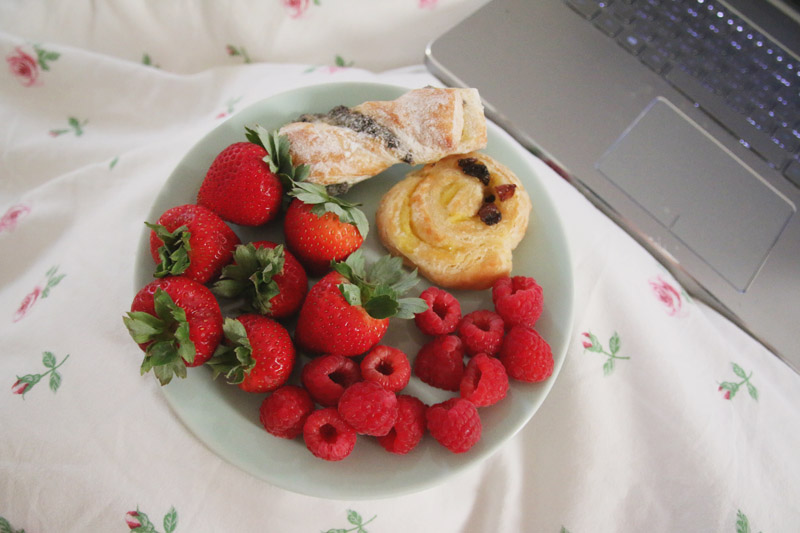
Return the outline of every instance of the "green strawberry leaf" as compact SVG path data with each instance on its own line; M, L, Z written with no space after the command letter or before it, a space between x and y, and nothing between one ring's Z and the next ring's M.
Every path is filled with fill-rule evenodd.
M346 201L340 197L330 195L324 186L308 182L295 182L294 187L289 190L288 194L305 203L313 206L311 211L318 216L322 216L326 212L334 213L342 223L352 224L357 228L362 237L366 238L369 230L369 224L366 215L357 207L361 204Z
M224 374L229 384L237 384L242 382L246 376L255 365L255 361L252 356L252 348L244 325L238 320L231 318L226 318L223 324L223 331L227 342L219 345L211 359L206 363L212 370L214 379Z
M428 306L421 298L399 298L419 282L416 271L407 272L403 268L402 260L388 255L382 257L367 268L362 249L358 249L343 262L333 262L332 268L348 280L351 284L342 284L338 287L350 305L362 305L372 318L383 319L396 316L400 318L413 318L414 313L424 311Z
M195 359L196 348L189 334L190 329L185 310L177 305L166 291L158 287L154 295L155 316L145 312L129 312L123 321L134 341L140 344L150 343L146 349L145 356L140 369L142 375L152 370L163 386L169 383L173 376L186 377L186 363L191 364Z
M190 258L191 246L189 241L191 236L191 232L189 232L187 226L181 226L170 232L162 225L145 222L145 225L155 232L157 237L162 240L163 245L158 248L159 263L153 275L158 278L174 275L179 275L186 271L190 265Z
M361 291L357 285L350 283L344 283L337 285L342 295L349 304L353 306L361 306L362 304Z
M280 287L273 277L283 272L285 261L285 253L283 245L279 245L273 248L265 247L256 248L252 242L245 245L238 245L234 252L233 263L224 267L219 280L212 287L212 292L220 296L231 298L243 296L247 299L247 310L267 315L271 310L271 300L280 293Z
M428 309L427 303L422 298L402 298L398 300L399 306L396 315L397 318L406 319L413 319L415 315L423 312Z

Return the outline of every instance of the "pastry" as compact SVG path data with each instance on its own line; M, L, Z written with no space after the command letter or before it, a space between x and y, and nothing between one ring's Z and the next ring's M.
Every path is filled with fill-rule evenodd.
M383 195L376 214L376 223L380 240L390 252L403 257L404 261L436 285L453 289L487 289L499 278L510 274L512 266L512 252L521 240L527 228L531 209L531 201L520 180L512 171L486 154L473 152L467 154L450 156L410 173Z
M339 106L324 114L303 114L297 121L282 126L279 133L290 138L293 165L307 164L311 167L307 181L327 186L338 186L343 189L379 173L397 163L405 163L413 165L431 163L451 154L464 153L483 148L487 143L486 124L483 107L477 89L465 89L428 87L409 91L393 101L368 101L351 108Z

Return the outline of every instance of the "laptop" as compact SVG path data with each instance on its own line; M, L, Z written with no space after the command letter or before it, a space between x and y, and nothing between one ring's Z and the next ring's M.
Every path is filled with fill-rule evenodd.
M796 0L492 0L429 44L424 59L429 70L447 85L477 88L483 98L487 116L546 161L658 258L695 297L701 298L753 336L800 373L800 343L796 340L800 317L800 5Z

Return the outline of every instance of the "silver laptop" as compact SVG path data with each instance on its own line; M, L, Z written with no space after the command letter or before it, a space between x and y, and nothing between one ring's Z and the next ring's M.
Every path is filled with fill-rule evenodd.
M800 205L800 1L720 0L493 0L430 44L425 57L428 68L447 85L479 88L489 117L558 170L618 224L625 228L676 275L686 288L731 319L800 372L800 217L797 212Z

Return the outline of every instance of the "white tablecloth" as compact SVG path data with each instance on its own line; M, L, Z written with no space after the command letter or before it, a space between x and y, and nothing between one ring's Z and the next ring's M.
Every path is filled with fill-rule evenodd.
M166 2L6 2L0 5L0 50L8 65L0 74L0 331L0 414L0 531L54 532L121 531L150 522L155 530L183 532L327 531L546 532L735 531L791 532L800 529L800 377L767 350L703 304L690 298L655 260L545 165L530 155L563 218L575 276L574 329L563 368L543 406L515 437L486 461L434 487L400 497L357 501L322 499L295 494L257 479L217 456L193 436L170 409L155 378L138 374L141 355L121 323L133 297L133 259L149 208L168 175L192 145L224 119L249 104L290 88L333 81L375 81L414 87L439 84L421 65L425 42L485 2L473 0L278 0L258 2L240 0L220 3Z

